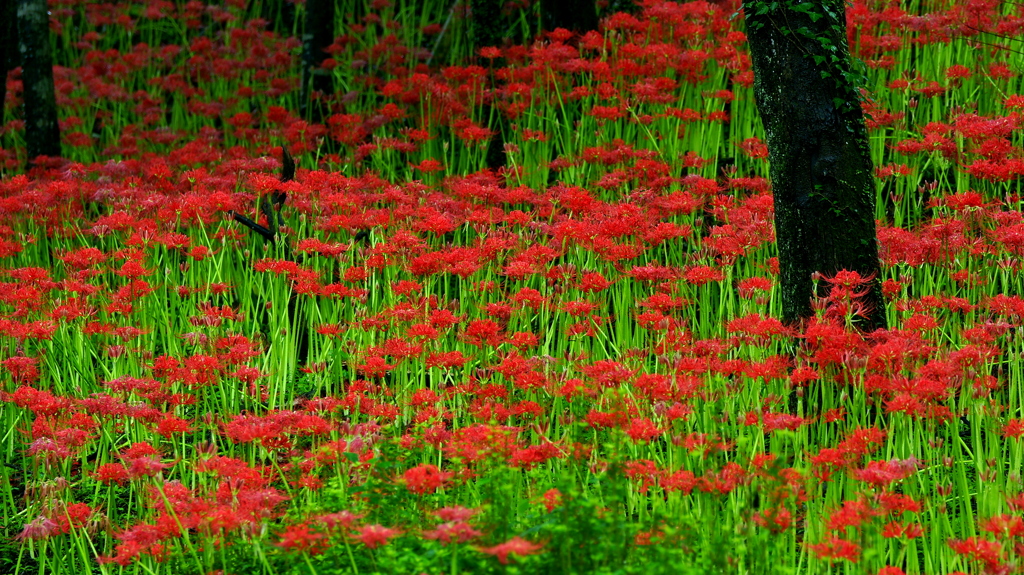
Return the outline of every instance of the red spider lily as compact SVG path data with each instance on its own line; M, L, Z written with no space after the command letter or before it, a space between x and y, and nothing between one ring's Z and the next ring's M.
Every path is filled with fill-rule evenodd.
M794 431L809 422L805 419L791 414L766 412L761 415L763 430L767 433L782 429Z
M1024 433L1024 419L1009 419L1002 429L1002 434L1004 438L1020 438Z
M496 346L503 342L505 338L501 331L501 327L495 322L491 320L472 320L467 325L464 334L466 342L479 347L490 346Z
M667 473L663 470L659 469L654 461L648 460L636 460L627 462L624 466L624 472L626 476L633 480L641 482L638 491L641 493L647 493L651 487L657 485L660 479L664 477Z
M766 292L771 290L773 286L773 282L770 278L762 277L750 277L739 281L737 285L737 290L740 296L744 298L750 298L754 296L756 292Z
M72 529L79 529L84 527L89 518L93 516L93 508L84 503L76 502L68 502L58 501L54 509L50 511L52 521L56 524L54 530L57 533L70 533ZM17 537L22 539L22 534ZM29 530L28 524L25 530ZM23 535L27 532L23 531Z
M406 332L406 336L410 338L422 338L426 340L435 340L440 336L440 332L436 329L428 324L424 323L410 325Z
M623 383L631 379L636 375L636 371L628 369L620 363L610 360L599 360L590 365L585 365L580 368L583 373L597 384L603 387L617 387Z
M805 385L812 381L816 381L820 378L820 374L812 368L805 366L801 366L794 369L791 373L789 379L792 384L800 386L801 385Z
M474 528L464 521L451 521L437 525L434 529L422 532L422 536L427 539L440 541L444 545L455 543L459 544L469 542L482 536L482 532Z
M758 339L765 339L773 336L786 335L790 333L788 329L782 325L780 321L775 318L765 318L758 314L751 314L749 315L731 320L727 325L727 332L741 333L743 336Z
M346 510L338 512L316 515L310 519L324 525L329 529L351 529L356 521L362 518L362 515L358 515Z
M516 347L522 349L538 346L540 342L539 338L536 334L529 332L517 332L508 337L507 342Z
M9 373L16 384L28 386L34 384L39 378L38 359L33 357L17 356L6 359L0 362Z
M849 561L853 563L859 562L861 550L860 546L853 542L841 539L835 536L831 536L819 544L807 544L808 549L819 558L826 559L830 561L843 560Z
M501 564L509 564L509 555L525 556L540 553L543 548L542 545L530 542L517 536L506 542L491 547L481 548L476 548L479 552L496 556Z
M464 320L464 316L455 316L450 310L444 309L431 312L429 318L430 325L435 328L443 330L458 324Z
M682 297L674 297L665 293L656 293L638 302L640 307L652 309L664 313L672 310L681 309L692 304L692 302Z
M707 266L692 266L684 272L683 276L689 283L700 286L713 282L719 282L724 280L724 275L720 270Z
M600 273L592 272L587 272L582 275L579 281L578 287L582 291L595 293L603 291L609 287L612 283L607 280Z
M882 534L884 538L907 538L909 539L921 537L924 533L924 528L921 524L915 523L903 523L894 521L888 523L883 527Z
M588 316L601 306L596 303L583 300L577 300L564 302L560 305L560 310L565 312L569 315L575 317Z
M841 270L832 277L819 276L819 278L828 284L830 288L829 298L833 300L843 298L856 299L864 293L856 290L867 285L875 278L871 277L864 277L855 271Z
M906 460L876 461L870 461L865 468L851 472L855 478L878 487L884 487L894 482L908 477L917 471L920 462L913 458Z
M477 126L469 119L465 119L456 120L453 125L454 132L459 139L469 143L477 143L491 139L492 134L491 130L483 127Z
M436 511L436 515L442 520L448 522L463 522L467 521L480 512L480 509L467 508L460 506L450 506L441 508Z
M480 424L462 428L456 431L444 442L443 449L446 456L470 463L482 461L491 456L509 457L517 447L519 428L508 426L488 425Z
M70 267L81 270L95 267L106 261L107 257L102 251L96 248L88 247L84 247L64 254L57 257L63 262Z
M867 344L863 337L856 333L851 332L839 325L834 321L818 321L812 318L804 332L803 337L809 342L812 355L809 360L820 368L832 365L843 365L863 357L866 352Z
M174 523L173 518L163 515L164 521L159 521L155 524L137 524L121 532L117 537L120 541L115 550L115 555L99 558L99 563L108 563L113 562L126 567L141 554L154 556L158 561L163 555L163 547L162 542L173 538L179 534L180 528Z
M733 462L728 462L719 471L710 470L706 471L702 477L698 478L697 487L700 491L707 493L713 493L724 495L732 492L738 487L748 480L747 474L739 464Z
M561 492L555 488L551 488L543 494L542 498L546 511L550 513L562 505L563 497Z
M335 338L345 333L346 327L339 324L323 324L316 327L315 330L318 334L331 338Z
M55 395L48 391L38 390L28 386L20 386L12 393L3 393L0 397L4 401L12 403L19 407L27 408L37 415L47 415L51 416L66 412L72 408L73 402L67 398Z
M296 251L307 253L315 253L322 256L331 257L336 257L348 250L349 245L340 243L326 243L316 238L308 238L299 241L296 246Z
M768 529L774 533L780 533L789 529L792 525L793 519L792 512L784 506L779 505L757 512L753 517L754 522L758 525Z
M877 450L885 439L886 435L885 431L875 428L861 428L848 433L840 443L834 448L823 448L815 455L811 455L811 461L815 474L825 481L829 479L834 468L851 465L861 458Z
M449 480L454 477L454 472L443 472L436 466L429 464L421 464L406 471L402 476L402 480L407 489L414 494L422 495L433 492L444 487Z
M439 352L430 354L424 362L427 367L438 367L448 369L458 368L463 366L471 358L465 357L461 351L454 351L452 352Z
M979 537L970 537L964 540L952 539L947 541L948 546L955 552L960 555L966 556L969 560L977 561L984 564L988 570L995 571L1002 564L1003 547L999 542L983 539Z
M95 479L103 483L114 483L123 484L130 480L129 470L123 464L115 463L104 464L98 467L94 475Z
M749 138L738 144L738 145L746 155L752 158L768 158L768 148L759 138Z
M394 357L399 360L421 355L422 351L422 346L410 343L398 338L390 338L384 342L382 346L372 346L366 350L371 354Z
M127 473L129 479L133 479L157 475L165 469L172 467L172 464L167 464L160 461L159 455L159 451L146 443L134 443L131 447L119 453L126 465Z
M834 511L830 514L827 524L828 529L835 531L843 532L847 528L852 527L858 529L868 522L874 517L882 515L884 511L873 506L868 501L861 499L844 501L841 508Z
M399 529L385 527L379 524L373 524L367 525L359 529L352 537L365 545L368 549L374 549L380 546L388 544L390 540L404 533Z
M660 480L660 486L667 492L672 492L679 491L688 496L697 486L701 481L691 471L685 470L678 470L678 471L664 474Z
M160 420L155 429L158 434L169 439L176 434L182 434L192 432L191 423L187 420L172 416L168 414Z
M424 173L431 173L441 171L445 169L443 164L435 159L430 158L422 160L419 164L411 166L415 169Z
M672 399L679 395L679 387L673 379L666 375L654 374L640 374L633 383L633 386L640 395L650 400L658 400L663 401Z
M370 378L378 378L383 376L396 368L398 364L388 364L383 357L376 356L374 357L369 357L361 364L355 367L359 372Z
M982 521L981 526L982 530L986 531L1001 539L1024 536L1024 519L1018 516L1007 514L1001 514Z
M547 442L539 445L533 445L520 449L516 449L509 459L509 466L516 468L531 469L549 460L564 457L566 453L564 449L551 442Z
M307 553L311 555L320 555L331 546L327 534L306 523L294 525L288 526L281 534L277 545L290 552Z
M633 441L642 442L650 441L662 435L664 432L649 419L645 418L632 418L624 429L625 432Z

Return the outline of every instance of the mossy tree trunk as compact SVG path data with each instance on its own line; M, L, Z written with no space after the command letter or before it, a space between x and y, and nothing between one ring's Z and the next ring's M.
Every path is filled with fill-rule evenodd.
M856 322L865 331L886 326L874 216L874 180L865 124L847 43L844 0L825 0L821 2L742 0L754 76L754 93L766 134L774 199L783 321L793 326L812 316L812 275L816 272L828 278L843 269L873 278L863 298L864 313Z
M16 14L18 33L18 45L21 58L26 146L30 164L37 156L61 157L61 147L56 105L50 44L49 20L46 0L18 0Z
M322 67L329 54L325 51L334 41L335 9L335 0L307 0L305 7L306 11L305 26L303 36L303 91L301 99L302 114L310 119L311 123L322 123L327 111L324 99L332 95L334 91L333 72Z

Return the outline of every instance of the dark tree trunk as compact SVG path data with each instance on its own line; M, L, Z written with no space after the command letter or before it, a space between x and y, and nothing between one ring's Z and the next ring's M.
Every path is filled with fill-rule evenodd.
M766 133L775 206L775 222L779 259L783 321L792 325L812 316L812 274L817 272L828 278L843 268L873 278L862 301L866 307L865 315L857 324L867 330L886 326L886 319L879 278L880 270L874 216L874 191L873 170L859 95L852 76L847 42L844 0L825 0L819 3L778 3L761 0L743 0L743 5L754 76L754 93Z
M641 7L635 0L609 0L601 11L601 16L622 12L633 14L637 14L641 12Z
M14 2L6 1L0 4L0 122L2 122L4 105L6 98L6 81L9 71L19 65L20 58L18 54L18 41L16 21L16 12Z
M557 28L562 28L582 34L598 28L598 21L595 0L541 0L542 21L545 30L551 31Z
M333 95L333 72L322 68L322 64L329 56L325 50L334 42L335 0L307 0L305 7L306 11L305 28L303 35L303 92L301 103L303 115L309 118L314 123L322 123L326 114L326 108L323 98Z
M486 47L502 47L504 40L505 26L501 8L502 2L498 0L471 0L472 23L474 48L478 50Z
M30 165L37 156L60 157L61 153L60 137L57 116L50 44L49 20L46 0L17 0L17 21L22 70L25 131L26 144Z
M287 0L265 0L262 4L260 10L260 17L268 22L268 29L273 31L283 37L290 37L294 33L295 15L295 6L294 2Z
M362 23L366 15L366 2L363 0L341 0L340 5L340 11L343 22L353 22Z

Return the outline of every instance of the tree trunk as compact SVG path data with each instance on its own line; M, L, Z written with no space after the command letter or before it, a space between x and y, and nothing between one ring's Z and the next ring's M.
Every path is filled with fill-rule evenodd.
M478 54L481 48L500 47L505 43L505 32L508 25L502 13L502 2L498 0L471 0L473 47ZM489 169L498 170L507 166L507 157L504 149L506 124L503 117L499 111L496 121L487 126L494 131L489 142L485 158L486 165ZM502 58L492 61L481 56L477 59L480 66L487 68L504 66ZM485 121L492 116L493 110L488 102L481 107L481 116Z
M805 3L744 0L743 4L754 77L754 94L766 133L775 206L775 222L780 268L780 282L783 322L794 325L812 316L812 273L830 277L844 269L872 279L862 300L866 310L857 323L863 330L885 327L886 319L879 278L880 270L874 216L874 180L865 125L848 51L844 0Z
M22 70L25 131L26 144L30 165L37 156L61 157L61 147L58 123L50 46L49 20L46 0L19 0L17 6L17 21Z
M0 122L3 121L4 106L6 98L6 81L9 71L17 66L20 59L18 55L18 42L15 3L7 1L0 4Z
M288 37L292 36L294 32L295 16L295 6L294 2L287 0L265 0L260 7L260 17L268 22L268 29L273 31L283 37Z
M473 44L476 50L487 47L502 47L504 40L504 20L502 16L501 0L471 0L470 4L472 16Z
M314 123L322 123L326 114L326 106L321 98L333 95L333 71L322 69L322 64L329 56L325 49L331 45L334 41L335 0L307 0L306 7L305 29L303 35L303 92L301 101L302 113Z
M596 4L594 0L541 0L542 21L545 30L551 31L557 28L563 28L581 34L597 29L598 23Z

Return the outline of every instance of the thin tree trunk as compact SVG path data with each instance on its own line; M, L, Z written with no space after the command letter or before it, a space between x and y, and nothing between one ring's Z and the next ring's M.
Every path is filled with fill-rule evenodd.
M268 28L283 37L289 37L294 33L295 15L295 6L294 2L287 0L264 0L260 8L260 17L268 22Z
M505 40L506 21L502 13L502 4L500 0L471 0L473 43L474 48L478 53L481 48L496 47L502 47ZM485 160L487 167L493 170L498 170L507 166L507 157L504 149L506 124L500 112L496 115L497 121L488 126L493 130L493 134L488 144ZM480 56L477 63L486 68L503 66L502 60L492 61ZM490 104L484 104L481 109L481 115L485 122L490 118L494 111Z
M557 28L562 28L582 34L598 28L598 21L595 0L541 0L542 21L545 30L551 31Z
M313 101L315 95L326 97L333 94L333 72L322 69L322 64L329 56L325 49L334 42L335 0L306 0L306 10L305 29L303 35L303 93L301 103L303 115L308 116L313 123L322 123L327 110L322 100Z
M504 42L504 28L500 0L471 0L473 35L474 48L478 50L486 47L501 47Z
M9 71L17 66L20 59L18 55L18 42L15 4L9 0L0 4L0 122L2 122L4 105L6 98L6 81Z
M789 4L755 0L744 0L743 5L752 64L755 77L754 92L766 134L775 206L775 222L780 268L780 281L783 321L792 325L812 316L812 275L816 272L828 278L845 269L872 279L862 300L866 309L858 325L864 329L885 327L886 319L879 278L880 270L874 216L874 191L873 170L859 94L854 83L847 43L844 0L825 0L820 3Z
M46 0L19 0L17 6L17 22L22 69L25 130L26 144L30 165L37 156L61 157L61 145L57 116L50 44L49 19Z

